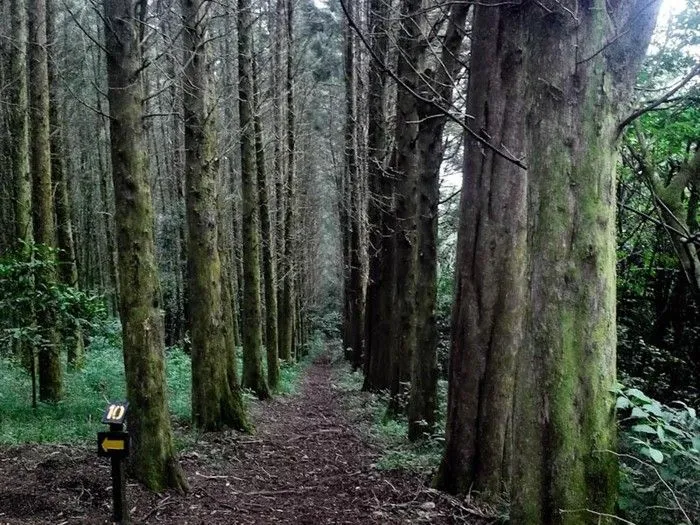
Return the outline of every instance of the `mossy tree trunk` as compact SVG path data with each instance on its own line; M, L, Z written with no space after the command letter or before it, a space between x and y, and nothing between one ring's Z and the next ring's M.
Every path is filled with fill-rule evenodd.
M446 450L437 482L450 491L477 490L493 494L510 489L512 524L607 523L612 520L585 511L613 514L617 488L617 463L611 451L615 449L614 398L610 391L615 381L615 147L619 114L628 97L653 29L658 4L635 0L611 4L598 0L565 6L556 2L513 6L476 6L468 93L467 122L489 145L468 135L465 146L465 173L459 232L456 295L453 320ZM502 156L521 158L527 170ZM614 27L628 28L622 33L614 34Z
M248 425L240 390L231 388L226 367L220 365L227 362L227 355L234 348L227 348L227 332L234 328L224 324L223 296L222 287L228 286L222 271L219 253L218 167L216 151L216 135L213 118L211 85L208 56L210 6L208 0L181 0L184 24L183 41L186 51L183 87L184 96L186 207L188 238L188 280L192 367L192 413L194 425L203 430L217 430L223 427L231 427L246 430Z
M120 290L120 314L122 325L124 361L129 404L129 430L132 437L130 468L135 477L149 488L158 491L168 488L185 489L187 484L176 458L167 403L164 367L164 330L160 307L160 293L155 254L153 227L154 221L142 120L143 87L140 76L142 63L140 33L142 8L140 0L104 0L105 42L107 53L108 95L110 114L111 157L115 199Z
M63 128L62 102L59 87L59 67L57 54L55 48L57 35L56 34L57 0L47 0L47 38L49 54L48 68L50 103L50 129L51 171L54 184L54 199L58 254L58 276L62 282L74 287L78 287L78 279L71 213L71 206L67 179L68 175L64 159L65 155ZM68 330L63 330L64 342L67 352L67 364L72 367L79 367L82 363L84 349L83 334L80 327L72 327Z
M260 291L260 240L258 214L258 204L259 198L256 182L256 160L253 106L252 31L252 10L250 0L238 0L238 48L239 70L239 108L241 131L241 156L242 162L241 177L242 181L243 275L242 332L243 346L243 386L252 389L260 399L270 398L270 391L263 369L261 300Z
M647 148L646 140L640 129L637 135L641 150L641 154L637 158L640 170L652 192L659 215L665 225L669 226L668 231L671 241L678 256L682 271L692 290L695 297L700 298L700 256L694 242L688 241L695 232L690 228L690 222L695 218L691 211L691 201L684 203L684 193L689 187L700 185L700 149L696 150L694 154L683 164L674 176L666 184L654 169ZM692 192L691 197L696 194Z
M12 18L13 40L16 46L11 54L10 67L10 74L13 81L9 85L7 91L7 102L11 111L8 117L8 125L12 132L9 136L13 178L14 197L15 238L29 244L33 241L32 214L32 183L30 174L29 163L28 123L27 46L28 33L27 23L27 8L25 0L12 0L10 9Z
M294 360L294 341L295 279L294 248L293 244L296 225L294 212L295 198L295 120L293 70L293 0L286 0L286 29L287 51L286 74L286 140L287 156L286 161L287 175L285 183L284 227L283 286L282 300L279 319L279 332L280 358L289 361Z
M265 337L267 361L267 377L269 388L274 389L278 387L280 373L278 353L277 295L277 278L273 231L269 204L270 200L263 136L261 110L258 102L259 98L256 65L254 61L253 66L253 92L255 113L254 122L258 194L259 198L258 203L261 230L265 304Z
M12 0L10 9L15 50L11 53L9 74L13 80L7 88L7 97L9 112L7 120L8 126L11 131L8 142L12 174L14 225L14 239L15 247L28 258L30 254L30 246L33 242L32 205L32 181L29 163L29 139L27 65L28 25L26 0ZM33 406L36 406L36 355L34 345L21 343L15 349L25 367L30 371L32 382L32 394ZM33 319L25 319L26 323L32 323Z
M394 286L392 248L390 223L392 219L392 181L387 171L388 126L387 111L387 74L383 65L386 61L389 40L387 19L390 5L384 0L371 0L369 10L369 31L372 36L372 50L377 59L370 61L368 85L368 137L367 141L368 163L368 225L369 229L368 256L369 269L366 295L364 380L363 389L373 391L388 388L388 371L392 337L389 310L393 305Z
M47 52L46 0L30 0L28 7L29 19L29 112L31 155L33 228L35 242L51 248L56 248L53 197L53 188L51 172L48 66ZM57 330L55 313L39 305L35 314L41 325L42 342L39 351L39 397L41 401L55 402L62 398L62 369L60 355L60 343ZM36 286L50 288L56 280L55 271L47 269L37 276Z
M396 119L395 154L393 165L396 175L396 225L394 237L396 256L396 272L395 325L393 331L396 339L392 349L390 373L390 388L391 398L389 413L395 413L404 407L398 405L405 392L404 385L410 378L410 364L416 345L416 279L418 248L417 225L417 188L421 161L418 149L419 121L418 102L411 92L419 89L422 84L421 73L425 65L425 54L427 43L425 2L421 0L402 0L401 5L401 26L398 33L398 62L397 75L401 82L398 87L396 107Z

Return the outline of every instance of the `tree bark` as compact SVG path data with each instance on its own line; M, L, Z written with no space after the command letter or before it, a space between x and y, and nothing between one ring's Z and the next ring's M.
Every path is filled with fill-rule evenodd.
M628 0L611 5L600 0L591 4L576 4L570 9L556 3L475 7L466 122L483 140L468 136L466 142L449 381L447 442L437 484L451 491L476 490L492 494L511 488L511 521L515 524L602 523L611 521L584 511L613 514L617 483L615 451L614 397L610 392L615 380L615 143L621 108L626 102L653 28L658 3ZM494 152L494 148L504 148L527 165L525 170Z
M13 81L9 85L7 97L11 111L8 117L8 125L12 132L9 137L14 189L14 204L15 240L29 244L33 241L32 220L32 185L29 166L28 117L27 115L28 101L27 70L27 46L28 34L27 9L25 0L12 0L11 7L13 38L16 47L11 55L10 68L10 74Z
M347 216L348 242L349 241L347 267L345 272L344 327L344 349L350 349L349 355L353 368L358 369L362 363L364 334L365 296L362 261L363 244L362 239L362 222L363 208L361 198L362 192L357 152L357 142L358 138L357 125L358 118L356 106L357 77L353 31L347 22L345 28L344 62L346 107L345 124L345 190L347 194L345 200L349 207ZM349 3L348 8L349 16L353 16L353 7Z
M397 312L394 330L396 339L391 359L390 378L390 388L391 398L389 412L396 413L404 409L400 399L405 393L404 385L410 378L410 365L416 345L416 310L415 306L417 258L417 192L420 164L418 146L419 122L418 102L411 91L417 90L421 84L421 73L424 68L427 43L425 2L421 0L402 0L401 5L401 23L398 40L398 61L397 76L401 82L398 87L396 110L396 127L394 167L396 174L396 227L394 235L396 255L396 289L395 308Z
M129 428L132 439L130 466L134 476L152 490L159 491L166 488L187 489L187 484L176 458L167 404L164 368L164 331L160 308L160 296L153 231L153 208L148 178L148 169L142 122L143 87L141 83L141 41L139 34L142 9L141 0L104 0L105 42L107 52L108 96L110 111L111 156L116 210L117 239L120 287L120 303L127 396L130 403Z
M226 368L221 366L233 349L227 347L227 332L233 328L224 324L222 290L228 284L224 281L219 254L218 168L215 131L211 99L211 86L208 57L208 30L210 3L206 0L182 0L184 26L183 39L187 57L184 75L185 168L188 239L188 280L192 367L192 415L195 426L204 430L217 430L227 426L246 431L249 427L240 390L231 388Z
M447 118L441 107L449 111L451 107L455 78L461 67L459 56L465 32L465 24L470 4L453 4L449 12L446 31L439 60L435 60L435 74L426 80L430 85L420 88L433 103L420 103L418 110L420 121L417 147L421 165L419 171L418 194L418 255L416 289L416 346L411 363L411 385L408 408L408 436L412 441L432 433L435 425L437 402L437 383L438 377L437 354L438 336L435 314L437 291L438 206L440 195L440 172L444 151L443 132Z
M252 32L251 0L238 0L238 46L239 68L239 107L241 131L243 238L243 284L242 325L243 351L243 386L252 389L260 399L270 398L270 391L263 370L261 303L260 290L260 240L258 216L258 204L259 198L256 186L256 159L253 109Z
M273 230L270 213L268 181L263 140L262 119L260 112L256 64L253 60L253 96L255 112L254 117L254 124L258 194L259 199L258 203L262 241L263 273L264 277L266 349L267 361L267 378L269 387L274 390L278 386L280 373L278 353L277 296L276 289L277 285L276 264L274 246Z
M390 308L393 304L394 283L391 239L392 231L389 226L392 219L392 180L386 170L388 140L387 101L387 75L384 65L388 52L388 27L389 3L385 0L372 0L370 4L369 21L369 30L372 37L372 50L377 59L371 61L369 67L368 106L368 177L369 199L368 203L369 251L369 270L366 297L365 328L364 390L375 391L389 388L388 376L391 343L392 344Z
M50 248L56 248L56 239L54 221L53 190L51 170L49 105L49 91L46 20L46 0L31 0L28 7L29 17L29 88L31 152L33 233L35 242ZM42 343L39 349L39 396L42 401L55 402L61 399L63 394L62 373L60 354L60 343L56 327L56 318L55 313L38 304L37 317L41 324ZM55 270L47 268L37 276L37 286L50 288L56 280Z
M57 13L55 0L47 0L47 40L51 55L48 61L48 68L50 107L49 112L50 124L51 171L54 182L54 205L56 216L58 275L61 282L73 287L78 287L78 280L71 214L71 206L68 188L63 129L63 117L60 109L62 102L59 95L58 80L58 71L59 67L55 50L56 40L56 30L55 25ZM70 367L81 367L84 350L83 333L78 325L62 332L66 339L63 345L67 347L67 362Z
M287 65L286 63L287 125L286 143L287 149L287 172L285 196L284 263L282 306L279 320L280 358L289 361L294 360L294 307L295 303L294 276L295 272L293 243L295 231L294 195L295 175L295 121L293 67L293 0L287 0L286 9Z

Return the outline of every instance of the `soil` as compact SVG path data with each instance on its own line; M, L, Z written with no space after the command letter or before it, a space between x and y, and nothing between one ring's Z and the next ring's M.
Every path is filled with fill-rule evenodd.
M257 431L251 436L230 432L206 434L180 458L190 484L190 493L150 493L137 484L128 482L127 499L132 522L175 524L352 524L387 523L483 524L480 513L457 500L429 488L429 480L416 475L375 470L378 451L359 434L356 424L349 421L341 409L340 394L331 388L331 365L327 358L322 358L310 366L302 381L299 394L253 403L252 411ZM111 509L110 469L108 460L97 458L95 448L58 445L0 448L0 524L45 524L110 523Z

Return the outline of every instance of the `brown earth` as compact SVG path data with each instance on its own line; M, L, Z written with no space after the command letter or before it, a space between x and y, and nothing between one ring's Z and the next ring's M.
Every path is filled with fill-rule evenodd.
M429 480L413 475L375 470L378 451L358 434L356 427L343 414L338 393L331 388L331 366L327 359L321 359L308 368L298 395L277 398L272 402L254 402L252 409L257 431L251 436L232 432L206 434L181 457L192 490L186 495L173 492L153 494L130 482L127 488L127 499L133 523L196 524L355 524L386 523L483 524L478 511L427 487ZM110 471L108 461L97 457L93 448L57 445L27 446L0 449L0 524L43 524L110 523L111 509Z

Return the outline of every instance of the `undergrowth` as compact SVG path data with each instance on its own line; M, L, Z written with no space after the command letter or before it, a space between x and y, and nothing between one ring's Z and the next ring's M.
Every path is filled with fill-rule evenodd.
M681 402L666 406L647 396L639 390L618 385L616 389L619 427L619 451L598 451L605 454L615 454L620 459L620 487L618 505L619 521L635 525L647 524L670 525L700 523L700 420L693 408ZM344 361L339 343L334 355L337 364L333 387L344 394L345 407L351 418L358 423L372 442L379 446L381 454L376 466L380 469L405 471L423 474L432 474L438 466L443 452L444 442L443 436L446 410L446 382L440 381L438 396L440 402L437 433L416 444L407 441L407 418L393 419L387 417L388 395L362 392L363 376L359 371L353 372L348 363Z
M65 376L65 398L56 404L39 403L35 411L31 407L31 384L27 373L15 363L6 359L0 361L0 384L4 385L0 392L0 444L44 443L78 443L94 439L96 430L102 430L101 415L108 402L125 398L125 382L118 321L110 320L101 326L98 335L93 336L87 349L83 368L77 371L67 370ZM189 357L179 349L168 349L166 367L169 390L169 406L174 417L178 419L188 419L190 410L190 370Z
M410 442L407 437L408 423L405 417L398 419L386 416L389 399L387 393L376 393L362 392L363 375L360 371L353 372L347 363L338 365L333 387L345 394L346 409L352 419L360 423L360 427L368 434L369 438L381 448L382 452L376 466L379 470L399 470L426 475L434 473L440 463L444 442L444 430L446 407L446 382L439 381L440 403L437 428L436 432L417 443Z
M31 407L31 384L28 374L16 362L0 358L0 444L12 445L46 443L83 443L93 441L98 430L104 430L100 421L103 410L109 401L125 399L125 382L121 344L120 326L117 320L109 320L101 324L86 350L84 365L80 370L65 370L65 398L56 404L39 403L35 411ZM168 404L171 415L181 431L188 433L191 414L191 359L179 346L166 349L166 375L168 387ZM276 394L287 395L296 393L302 376L311 361L324 350L325 342L322 334L318 331L307 344L304 357L296 363L282 363L280 379ZM190 442L186 435L178 436L178 441ZM238 349L239 358L242 352Z

